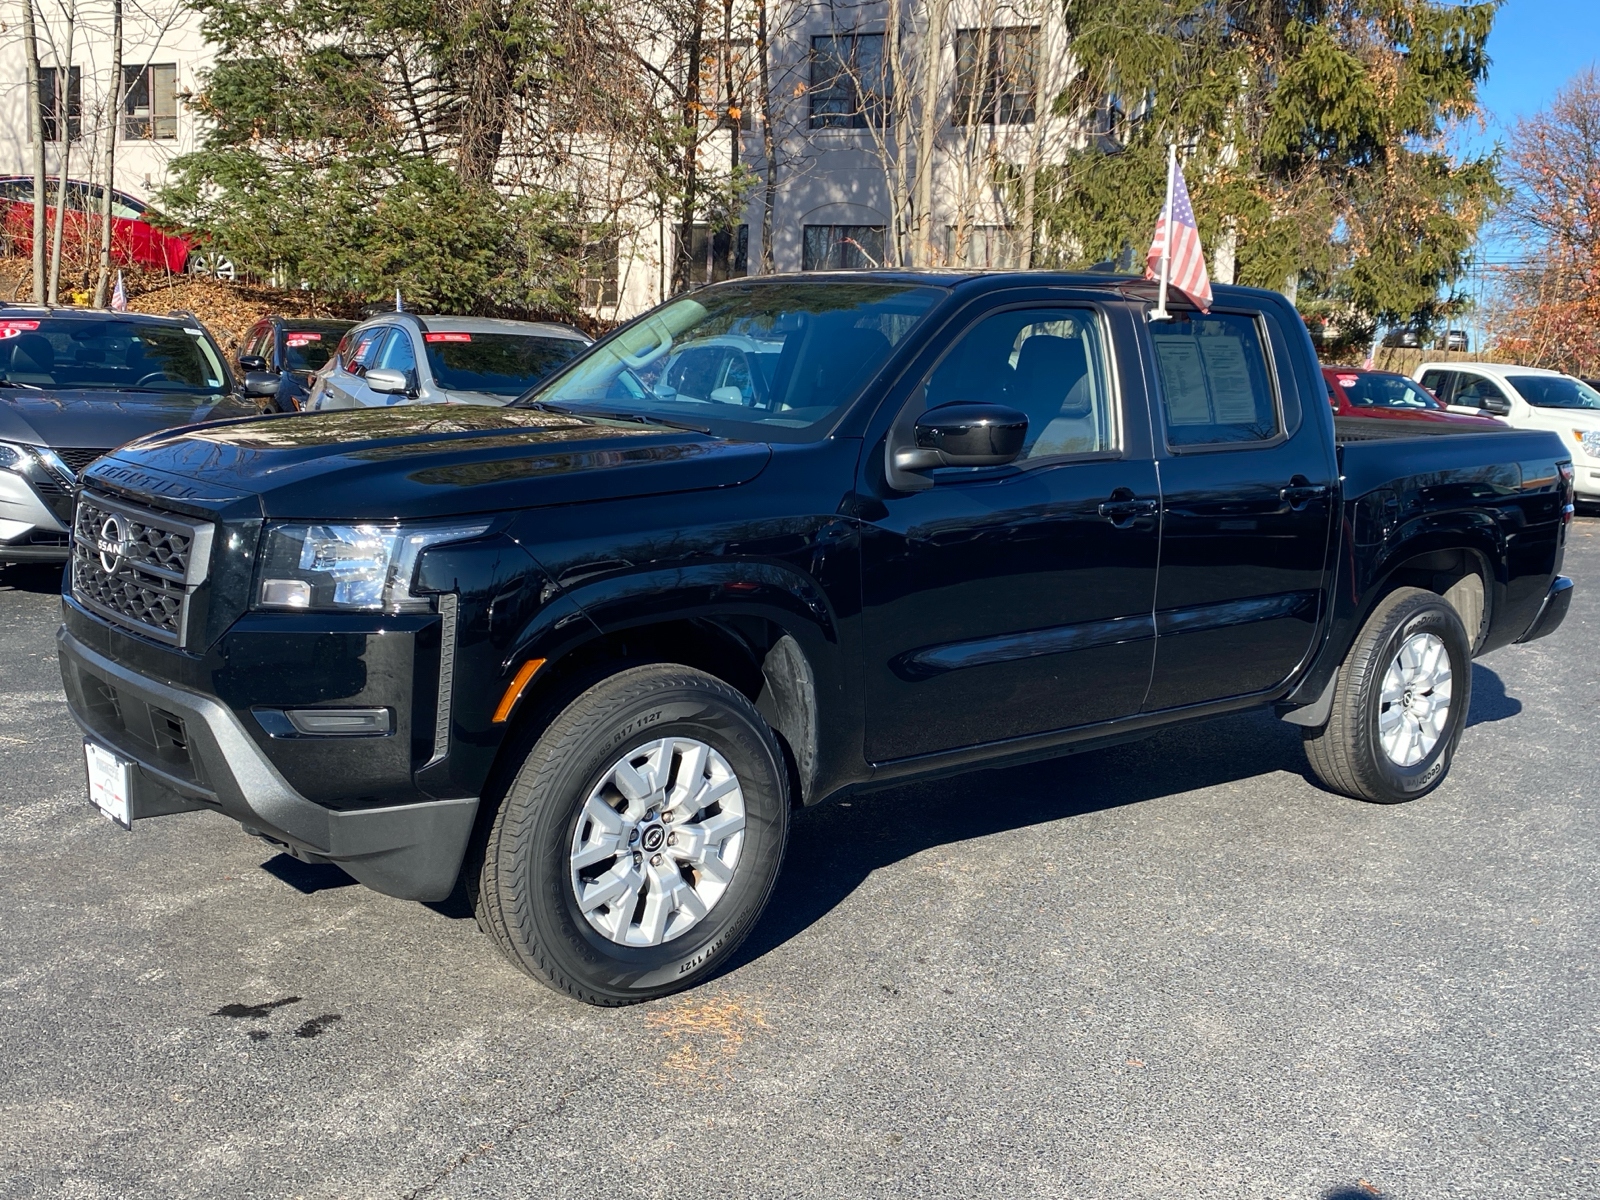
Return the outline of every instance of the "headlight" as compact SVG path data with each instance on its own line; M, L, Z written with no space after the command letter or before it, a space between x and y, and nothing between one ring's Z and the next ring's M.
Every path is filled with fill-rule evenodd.
M1600 430L1574 430L1574 435L1581 445L1584 452L1589 456L1600 459Z
M431 598L412 594L410 588L419 553L431 546L481 535L490 527L488 520L476 523L426 527L365 524L357 525L277 525L270 528L259 571L258 607L293 610L332 609L397 612L427 610Z
M17 472L25 472L33 462L33 457L25 447L0 441L0 468Z

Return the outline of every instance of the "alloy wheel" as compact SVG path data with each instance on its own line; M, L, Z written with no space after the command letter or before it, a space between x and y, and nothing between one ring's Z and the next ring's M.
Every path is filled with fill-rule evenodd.
M1434 633L1422 632L1407 638L1385 672L1378 712L1379 739L1386 756L1399 767L1411 767L1424 760L1433 751L1449 721L1452 684L1450 655L1444 641Z
M706 743L688 737L667 737L632 749L604 772L579 813L570 848L571 883L578 906L590 926L612 942L627 946L655 946L682 936L700 922L726 893L738 863L745 830L745 805L740 783L724 756Z

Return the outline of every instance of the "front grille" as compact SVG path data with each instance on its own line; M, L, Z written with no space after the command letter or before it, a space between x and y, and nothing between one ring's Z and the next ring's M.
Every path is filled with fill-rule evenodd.
M55 452L64 463L76 475L80 475L93 461L110 452L104 449L82 448L56 448Z
M72 556L72 593L76 600L105 618L172 645L184 645L190 596L206 576L212 527L168 514L135 507L90 492L80 496L75 517Z

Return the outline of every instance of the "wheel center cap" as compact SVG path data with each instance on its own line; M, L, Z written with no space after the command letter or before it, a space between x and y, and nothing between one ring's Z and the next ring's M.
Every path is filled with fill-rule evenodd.
M651 825L643 831L641 839L641 847L647 852L653 853L659 850L665 842L665 830L659 825Z

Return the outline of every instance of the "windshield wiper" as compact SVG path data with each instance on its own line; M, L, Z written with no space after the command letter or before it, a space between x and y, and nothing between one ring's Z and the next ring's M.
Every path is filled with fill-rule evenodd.
M590 410L570 410L573 415L598 417L616 420L647 424L654 424L698 433L709 436L713 436L711 429L707 427L654 415L622 411Z

